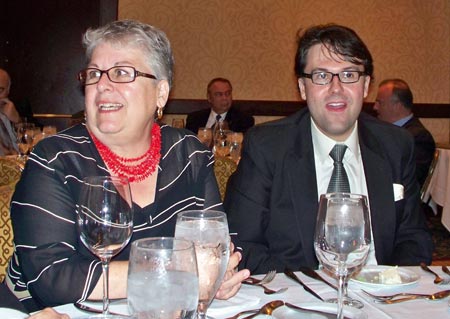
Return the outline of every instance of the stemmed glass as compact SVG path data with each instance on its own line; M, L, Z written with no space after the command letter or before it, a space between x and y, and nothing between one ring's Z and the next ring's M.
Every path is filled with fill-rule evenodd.
M127 178L107 176L93 176L84 178L78 201L77 226L80 234L80 238L84 245L94 254L100 258L102 264L103 280L103 316L107 316L109 312L109 263L112 257L121 251L127 244L132 236L133 228L133 218L131 192L129 183Z
M224 157L228 155L229 155L230 149L230 140L228 139L228 135L231 131L228 128L228 123L225 121L218 121L214 127L213 139L214 143L214 151L217 157L218 156Z
M371 236L371 229L367 202L367 198L363 195L352 194L348 193L332 193L321 195L320 200L315 232L314 245L316 254L323 267L328 271L335 274L339 280L338 298L337 301L338 306L337 319L343 319L344 286L350 275L361 267L365 262L367 258L370 246Z
M129 309L138 318L171 319L188 319L195 318L199 295L197 264L194 246L191 241L167 237L156 237L137 240L132 243L129 262L127 290Z
M211 128L202 127L198 129L198 133L197 136L202 143L209 148L211 147L212 141L212 132Z
M225 213L211 210L207 211L197 210L192 210L179 213L177 217L175 233L175 237L193 241L195 249L198 266L199 280L199 300L197 312L200 319L211 318L206 316L206 312L220 286L225 274L229 258L229 248L230 240L227 219Z

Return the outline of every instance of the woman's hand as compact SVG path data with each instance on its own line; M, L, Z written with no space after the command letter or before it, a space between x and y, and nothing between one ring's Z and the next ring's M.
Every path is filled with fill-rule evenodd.
M238 272L237 270L239 262L242 258L242 254L238 251L234 252L234 246L232 242L230 245L230 258L228 263L226 272L223 280L221 286L216 294L216 299L228 299L234 296L239 290L241 286L241 282L246 279L250 276L250 272L248 269L244 269Z
M54 309L50 308L45 308L45 309L28 317L27 319L70 319L70 317L66 314L61 314L55 311Z

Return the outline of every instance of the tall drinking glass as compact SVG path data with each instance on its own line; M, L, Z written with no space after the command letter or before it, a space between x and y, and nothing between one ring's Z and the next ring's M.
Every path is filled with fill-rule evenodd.
M371 238L371 229L367 202L367 198L363 195L352 194L348 193L332 193L321 195L320 200L315 232L314 245L316 254L323 267L328 271L335 274L339 278L338 301L338 319L343 319L343 295L345 282L352 273L359 269L365 262L367 258L369 250Z
M199 295L197 264L194 246L191 241L172 238L157 237L142 239L132 242L129 263L127 291L129 308L134 316L139 319L190 319L195 318Z
M229 258L229 248L230 242L227 219L225 213L217 211L212 211L193 210L178 213L175 232L175 237L193 241L197 258L199 278L199 289L198 318L203 319L207 318L206 313L224 277Z
M133 228L133 220L132 203L130 187L128 179L119 177L105 176L93 176L84 178L78 201L78 206L77 225L81 240L86 247L94 254L100 258L102 264L103 280L103 315L107 316L109 312L109 263L112 257L121 251L127 244L132 236Z

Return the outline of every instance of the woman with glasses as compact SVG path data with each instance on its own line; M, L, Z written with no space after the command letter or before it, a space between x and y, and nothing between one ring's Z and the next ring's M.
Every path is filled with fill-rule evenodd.
M132 241L144 237L173 236L177 212L189 209L223 209L212 167L213 155L194 135L185 130L158 124L154 116L160 118L168 98L172 80L173 59L169 42L164 33L154 27L135 21L128 20L113 22L101 28L88 30L83 38L88 64L79 74L79 81L84 88L86 121L38 143L31 154L13 198L11 211L14 230L16 251L9 267L8 285L29 311L51 306L85 300L102 298L101 264L79 240L76 228L76 203L83 177L99 175L125 176L130 181L134 208L134 229ZM113 259L110 265L110 298L126 298L126 281L130 249L129 245ZM248 270L234 272L240 258L240 253L232 253L226 278L216 297L227 298L236 293L242 280L249 276Z

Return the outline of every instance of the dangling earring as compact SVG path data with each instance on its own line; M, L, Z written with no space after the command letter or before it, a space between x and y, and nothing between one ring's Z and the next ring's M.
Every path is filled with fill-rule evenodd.
M163 115L163 109L162 107L158 107L157 110L157 119L160 120L162 119Z

